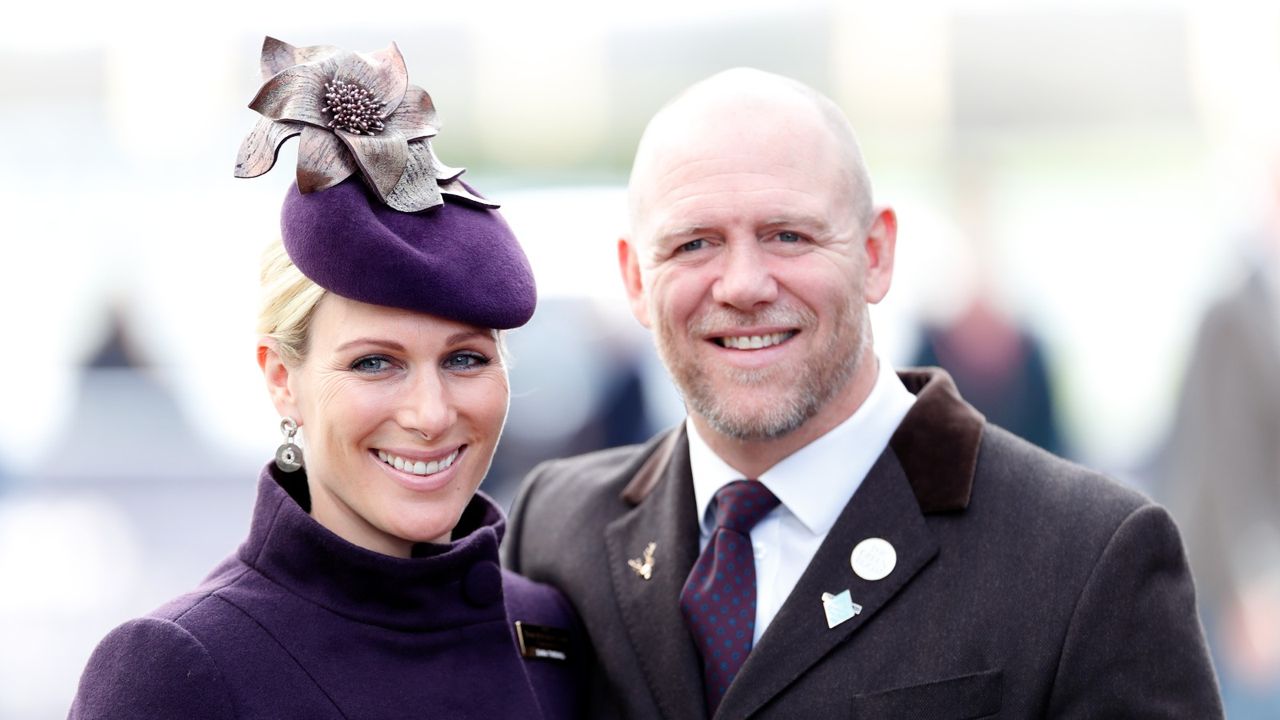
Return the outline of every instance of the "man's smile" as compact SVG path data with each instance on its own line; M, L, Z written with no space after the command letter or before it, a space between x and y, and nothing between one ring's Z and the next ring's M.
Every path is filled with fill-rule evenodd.
M729 335L711 338L713 343L725 348L743 350L756 350L779 345L798 334L797 329L778 332L747 335Z

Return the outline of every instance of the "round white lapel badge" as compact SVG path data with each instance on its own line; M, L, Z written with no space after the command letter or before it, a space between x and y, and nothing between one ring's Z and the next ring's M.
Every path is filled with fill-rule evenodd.
M850 560L853 571L861 578L868 581L878 581L888 576L893 570L896 565L896 552L891 544L884 539L872 537L862 540L853 549Z

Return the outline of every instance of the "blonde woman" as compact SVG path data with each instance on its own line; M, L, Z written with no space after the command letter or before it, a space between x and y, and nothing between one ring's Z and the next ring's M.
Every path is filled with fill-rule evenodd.
M435 113L427 93L408 84L397 48L362 55L327 47L299 48L268 38L263 49L264 86L251 106L265 116L241 150L236 174L253 177L270 169L280 142L300 133L298 181L285 198L281 242L266 252L262 273L264 295L256 354L284 434L275 459L263 469L248 539L196 589L108 634L91 657L69 716L73 718L562 718L577 714L576 619L560 593L499 569L498 546L506 523L498 507L477 490L488 469L507 413L509 391L500 332L528 321L537 298L527 260L502 217L434 157L426 139L435 133Z

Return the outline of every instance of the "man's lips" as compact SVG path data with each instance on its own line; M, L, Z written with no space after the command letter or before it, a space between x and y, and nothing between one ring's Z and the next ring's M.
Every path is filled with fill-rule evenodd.
M712 337L710 340L721 347L738 350L757 350L771 347L782 344L798 334L798 330L792 329L782 331L735 334L729 334Z

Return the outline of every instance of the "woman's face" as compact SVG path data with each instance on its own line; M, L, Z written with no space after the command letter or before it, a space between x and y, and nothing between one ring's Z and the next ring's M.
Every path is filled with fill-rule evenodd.
M286 367L269 343L260 344L259 357L278 411L297 420L305 438L305 459L314 519L353 544L386 554L408 557L413 542L448 542L455 524L488 470L506 416L509 396L508 378L499 354L496 332L416 312L365 304L328 293L318 304L310 324L308 354L300 366Z

